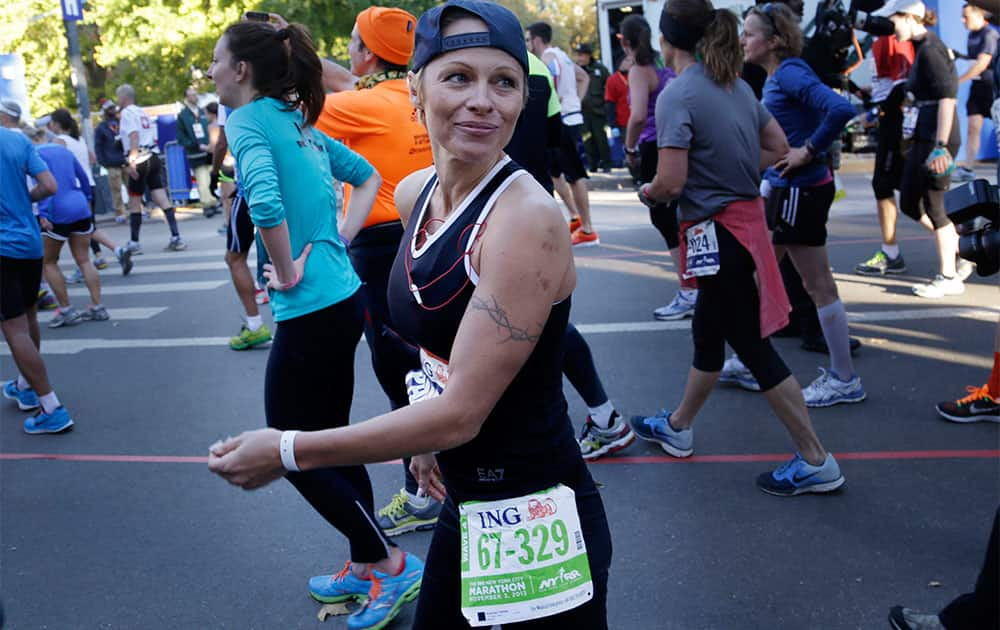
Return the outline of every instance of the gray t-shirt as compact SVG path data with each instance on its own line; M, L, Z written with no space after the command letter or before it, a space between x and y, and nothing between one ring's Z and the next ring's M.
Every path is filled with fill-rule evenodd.
M680 198L678 214L680 221L700 221L717 214L733 201L756 199L759 195L760 173L760 133L772 118L747 84L739 78L732 87L722 87L706 76L701 63L691 66L666 86L657 99L655 112L658 148L688 149L688 177Z

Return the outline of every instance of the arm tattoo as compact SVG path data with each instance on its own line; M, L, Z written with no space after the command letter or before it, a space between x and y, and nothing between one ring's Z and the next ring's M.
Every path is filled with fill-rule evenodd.
M506 312L499 304L493 296L489 297L493 303L489 303L473 295L470 302L471 309L485 312L495 323L499 333L507 335L501 339L500 344L509 341L526 341L533 344L539 340L541 333L531 334L529 330L516 327L511 322Z

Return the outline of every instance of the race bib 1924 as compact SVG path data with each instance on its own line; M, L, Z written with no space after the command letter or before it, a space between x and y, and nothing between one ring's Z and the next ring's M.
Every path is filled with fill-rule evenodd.
M462 612L471 626L486 626L524 621L553 615L579 606L593 598L593 588L584 539L573 490L561 485L537 493L505 500L486 502L464 502L460 506Z

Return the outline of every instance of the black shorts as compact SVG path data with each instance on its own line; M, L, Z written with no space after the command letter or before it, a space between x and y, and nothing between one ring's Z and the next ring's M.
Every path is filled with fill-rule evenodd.
M988 82L984 80L972 80L968 98L966 105L966 112L968 116L976 115L980 115L986 118L991 118L991 109L994 98L992 85Z
M89 218L80 220L66 224L52 224L52 230L47 230L43 231L43 235L54 240L64 242L68 240L71 235L81 236L93 234L95 227L93 216Z
M42 259L19 259L0 256L0 321L4 321L14 319L23 315L37 303L42 274Z
M236 253L247 253L254 242L254 226L250 217L248 204L242 193L242 189L239 189L232 203L227 233L227 250Z
M951 176L934 177L928 172L925 162L937 144L931 140L915 139L908 150L900 189L899 208L905 215L917 221L926 213L936 230L951 224L944 207L943 193L950 188ZM954 160L957 155L960 145L956 142L945 147ZM952 141L957 134L952 132Z
M835 185L832 180L825 184L809 187L772 188L766 206L766 213L773 228L773 244L780 245L822 246L826 244L827 236L826 224L835 194Z
M570 126L563 124L562 129L560 147L551 152L550 167L550 175L555 178L561 175L571 184L580 179L589 178L581 157L582 139L581 131L582 125Z
M127 181L127 189L130 196L142 196L147 188L151 191L164 188L163 179L163 170L161 160L157 154L150 154L150 157L144 161L136 165L139 177L135 179L126 173L122 174Z

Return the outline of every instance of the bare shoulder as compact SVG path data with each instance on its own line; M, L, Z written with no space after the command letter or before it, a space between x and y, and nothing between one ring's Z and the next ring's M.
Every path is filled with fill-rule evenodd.
M399 182L395 190L394 196L395 204L404 226L408 224L411 213L422 188L430 174L434 171L434 167L430 166L412 173Z
M570 250L569 233L561 211L554 198L528 174L524 174L513 181L497 200L497 207L491 215L490 222L495 224L505 240L515 243L522 243L526 246L537 246L544 243L558 251L565 249L568 254Z

